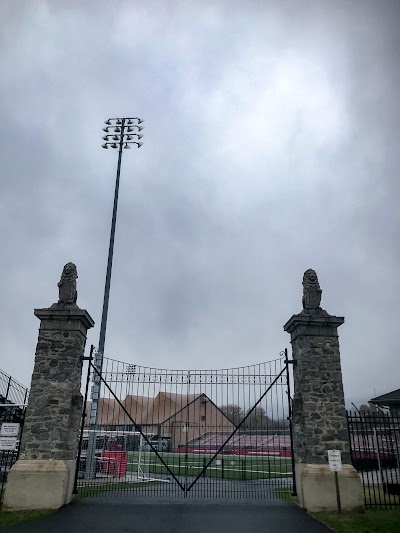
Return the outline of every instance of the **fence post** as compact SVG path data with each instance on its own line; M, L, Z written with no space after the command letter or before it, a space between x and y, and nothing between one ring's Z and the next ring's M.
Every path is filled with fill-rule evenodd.
M11 381L12 379L10 375L8 382L5 398L6 402L8 399L8 394L10 389L11 383Z

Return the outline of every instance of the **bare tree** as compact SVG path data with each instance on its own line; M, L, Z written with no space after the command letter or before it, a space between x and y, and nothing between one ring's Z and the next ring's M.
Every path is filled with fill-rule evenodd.
M375 416L380 415L384 415L385 411L380 408L376 405L368 402L367 404L362 404L359 408L359 413L363 415L367 414Z
M271 426L271 422L267 416L264 408L257 406L253 410L248 417L245 423L246 429L256 431L254 430L266 429Z
M244 417L244 414L242 409L239 405L233 404L228 404L220 407L220 409L229 420L236 426L240 424Z

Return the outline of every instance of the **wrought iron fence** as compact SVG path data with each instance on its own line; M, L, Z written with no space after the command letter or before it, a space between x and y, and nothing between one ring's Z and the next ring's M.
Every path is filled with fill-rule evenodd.
M7 480L8 473L12 466L16 461L18 457L18 451L1 450L0 453L0 505L3 501L3 497Z
M380 414L360 414L348 412L347 416L350 439L351 456L353 465L359 473L363 484L364 500L366 508L390 509L400 507L400 417L396 416Z
M288 377L286 361L283 353L280 359L260 364L237 368L214 370L172 370L143 367L105 358L101 375L90 362L88 382L101 384L96 423L84 418L78 464L76 490L81 496L130 494L137 497L216 498L288 498L293 489L293 478L288 393ZM86 406L86 414L90 412L89 401Z
M0 403L4 404L5 403L9 404L24 405L26 404L28 399L29 389L27 388L7 374L0 369Z
M29 390L20 383L4 372L0 370L0 425L3 423L16 423L20 424L17 446L17 450L0 450L0 503L2 503L6 484L9 471L18 458L19 452L19 443L21 436L24 422L26 405L28 400Z

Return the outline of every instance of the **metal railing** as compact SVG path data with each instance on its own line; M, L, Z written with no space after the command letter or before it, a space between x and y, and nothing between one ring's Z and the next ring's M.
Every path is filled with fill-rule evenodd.
M0 403L14 404L19 405L24 405L28 402L29 389L4 372L5 371L0 370Z
M380 509L387 509L400 508L400 417L396 416L380 414L359 414L348 412L347 416L350 439L351 456L353 465L358 470L363 486L365 508Z
M16 461L18 457L18 451L1 450L0 453L0 503L4 502L3 501L4 493L7 480L8 473L12 466Z
M20 383L2 370L0 370L0 425L3 423L19 423L20 426L16 450L0 450L0 503L2 503L6 484L9 471L18 458L19 454L19 441L21 437L25 414L25 410L28 399L29 389Z

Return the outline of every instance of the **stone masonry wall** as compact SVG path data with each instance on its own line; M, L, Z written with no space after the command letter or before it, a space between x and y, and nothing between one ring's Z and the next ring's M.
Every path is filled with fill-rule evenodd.
M66 317L65 312L60 317L57 310L36 310L35 315L42 319L38 340L29 399L21 445L21 459L64 460L75 459L78 441L79 418L82 410L82 397L80 393L82 364L81 357L84 353L86 338L86 328L81 321L81 317ZM41 318L40 313L46 312L48 316Z
M337 449L342 451L342 463L351 464L349 449L349 441L343 389L338 336L329 335L320 335L317 327L310 324L298 335L292 334L293 357L296 362L294 366L294 383L295 391L293 403L294 441L295 462L313 464L326 464L325 452L329 449Z

